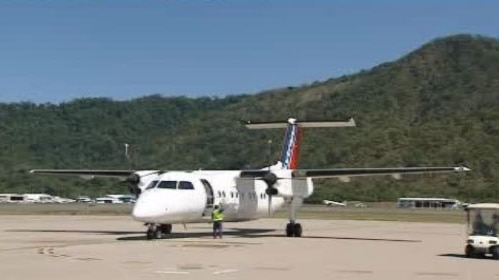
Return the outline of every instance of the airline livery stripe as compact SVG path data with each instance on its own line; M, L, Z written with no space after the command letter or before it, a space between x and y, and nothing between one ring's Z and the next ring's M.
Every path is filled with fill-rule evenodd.
M295 154L295 146L297 149L297 142L298 128L296 124L292 124L290 125L289 125L286 133L285 144L283 147L283 149L281 157L281 161L283 164L283 168L288 169L294 165L296 165L296 160L294 160Z

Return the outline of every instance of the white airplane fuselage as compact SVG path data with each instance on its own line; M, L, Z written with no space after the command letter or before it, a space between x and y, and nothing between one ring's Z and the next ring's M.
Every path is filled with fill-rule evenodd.
M298 162L302 128L335 127L355 127L354 119L344 122L325 121L321 122L298 122L291 117L287 122L277 122L245 123L248 129L263 129L286 128L280 159L276 164L264 169L249 170L226 170L172 171L164 172L160 170L81 170L33 169L31 173L47 174L76 175L86 177L98 176L123 178L125 182L130 183L132 193L139 195L132 213L133 219L148 224L147 239L157 238L170 233L172 224L181 224L206 222L211 220L211 213L215 205L221 205L224 210L225 221L231 222L251 220L266 217L284 205L288 206L288 214L289 222L286 226L286 237L301 237L303 228L296 221L296 211L305 198L309 197L313 191L312 178L337 178L347 183L352 176L370 176L389 175L397 179L402 174L415 174L435 172L465 172L470 170L465 167L415 167L302 169L298 168Z
M225 216L225 221L233 222L238 221L245 221L265 217L282 207L286 202L285 198L299 195L305 197L309 196L313 190L312 180L294 179L279 180L276 185L281 194L272 196L269 210L269 197L266 193L267 185L263 180L239 177L241 171L194 171L192 172L169 172L155 176L148 176L148 185L138 199L134 207L132 215L135 220L147 223L165 224L206 222L210 220L213 205L222 205ZM285 169L281 172L290 172Z

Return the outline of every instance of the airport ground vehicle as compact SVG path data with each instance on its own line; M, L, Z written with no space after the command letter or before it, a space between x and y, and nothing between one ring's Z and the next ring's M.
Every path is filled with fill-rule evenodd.
M499 260L499 203L481 203L479 204L471 204L466 208L467 214L467 223L468 237L466 242L465 251L466 257L483 257L486 255L492 255L493 258Z

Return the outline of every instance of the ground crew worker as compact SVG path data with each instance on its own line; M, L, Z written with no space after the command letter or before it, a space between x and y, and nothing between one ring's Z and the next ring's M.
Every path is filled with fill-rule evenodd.
M222 226L224 218L224 214L223 213L224 209L218 205L216 205L215 204L213 212L212 210L213 231L213 238L217 237L222 238L222 232L223 228Z

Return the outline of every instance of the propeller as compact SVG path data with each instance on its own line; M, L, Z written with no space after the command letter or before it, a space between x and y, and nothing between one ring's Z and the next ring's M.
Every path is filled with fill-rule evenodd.
M141 176L138 174L134 172L135 173L132 173L127 177L125 179L122 183L130 185L128 187L130 193L134 195L136 199L139 197L142 191L139 187L139 185L141 181ZM128 163L128 167L131 171L133 164L132 160L130 156L129 149L130 145L128 143L124 143L125 151L125 157Z
M267 188L265 192L268 197L268 216L271 216L272 197L273 196L278 194L278 190L274 187L274 185L279 179L274 173L270 172L268 172L260 179L262 180L267 184Z
M128 184L128 186L129 192L136 196L136 198L138 198L142 192L138 185L140 184L141 179L140 175L136 174L137 173L132 173L132 174L125 178L122 182L124 184Z
M277 181L285 178L279 178L275 173L271 172L270 167L269 170L243 170L240 175L241 178L251 178L251 180L262 180L267 186L265 192L268 197L268 213L270 217L272 203L272 197L278 194L279 192L275 185Z
M142 178L144 178L153 175L158 175L162 174L166 172L165 170L152 170L148 172L141 171L132 173L128 176L121 182L124 184L128 184L128 188L130 192L130 193L134 194L137 198L139 197L142 191L143 190L139 187L143 182ZM146 182L149 180L145 180Z

